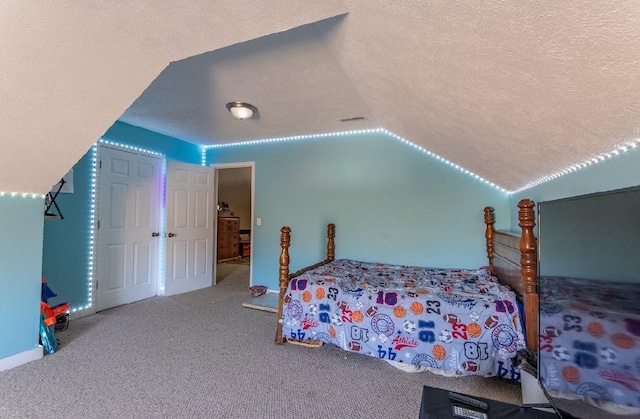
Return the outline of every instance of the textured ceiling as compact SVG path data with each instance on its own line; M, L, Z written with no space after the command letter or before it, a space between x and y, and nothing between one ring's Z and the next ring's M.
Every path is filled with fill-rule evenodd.
M104 3L88 6L65 0L49 6L30 0L0 5L0 59L9 64L0 75L0 94L6 104L0 110L0 190L45 192L116 119L199 144L216 144L244 140L379 127L389 130L509 190L640 137L640 3L634 0L556 2L551 0L462 2L408 0L392 2L350 0L338 1L273 1L263 8L250 1L181 3L138 1L135 8ZM231 100L245 100L259 107L259 118L246 121L233 120L223 105ZM366 120L344 123L338 119L363 116Z
M347 124L340 122L340 118L371 115L353 84L329 50L313 25L298 28L218 50L170 64L121 117L121 121L199 144L230 143L249 139L270 138L301 134L330 132L367 127L372 121L358 121ZM236 100L248 102L258 107L259 115L253 119L241 121L233 118L225 105Z
M347 11L341 0L272 0L266 3L247 0L224 1L198 0L179 2L164 0L137 0L133 3L101 1L81 2L70 0L43 2L35 0L9 0L0 3L0 99L0 191L46 193L104 133L170 62L221 48L341 14Z

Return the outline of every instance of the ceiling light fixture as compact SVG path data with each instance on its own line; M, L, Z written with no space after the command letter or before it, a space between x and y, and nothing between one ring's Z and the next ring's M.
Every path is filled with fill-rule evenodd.
M258 110L256 107L248 103L237 101L233 102L226 103L227 108L235 118L242 120L247 119L251 119Z

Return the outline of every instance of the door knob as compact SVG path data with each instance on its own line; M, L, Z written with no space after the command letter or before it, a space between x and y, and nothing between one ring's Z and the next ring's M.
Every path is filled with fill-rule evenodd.
M168 233L168 237L174 237L177 235L174 233Z
M153 237L157 237L161 235L160 234L159 232L152 232L151 236Z

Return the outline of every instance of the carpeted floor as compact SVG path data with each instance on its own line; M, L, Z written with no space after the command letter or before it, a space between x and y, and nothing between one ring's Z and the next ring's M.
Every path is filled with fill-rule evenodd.
M247 297L249 267L225 264L217 274L225 280L213 287L172 297L157 297L108 310L71 322L69 329L57 334L60 341L59 351L40 360L0 373L0 418L359 418L417 418L423 384L514 403L520 402L520 386L497 379L473 377L445 378L429 373L408 374L372 357L345 352L327 345L317 349L287 344L279 346L274 343L276 317L273 313L245 308L241 305Z

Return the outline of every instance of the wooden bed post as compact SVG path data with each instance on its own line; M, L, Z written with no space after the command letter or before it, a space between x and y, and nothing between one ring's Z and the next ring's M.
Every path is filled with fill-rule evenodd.
M494 235L494 224L495 220L494 215L494 211L492 207L484 207L484 221L486 225L485 237L486 239L486 249L489 262L490 273L495 276L493 243Z
M537 350L539 344L538 329L538 312L539 308L538 303L537 277L538 273L537 260L537 244L533 230L535 226L535 213L534 209L535 203L529 199L523 199L518 203L519 211L518 218L522 233L520 241L521 261L521 269L522 281L525 288L525 325L527 346L529 350Z
M285 339L282 335L283 309L283 302L288 284L289 276L289 266L290 260L288 250L290 243L290 227L284 226L281 230L281 235L280 244L282 249L279 260L279 289L280 287L278 305L278 322L275 340L277 344L284 344Z
M327 260L330 261L334 261L335 257L335 244L334 240L335 236L335 225L332 223L327 225L327 231L328 240L327 247Z

